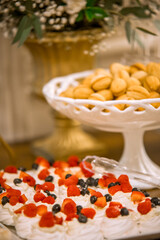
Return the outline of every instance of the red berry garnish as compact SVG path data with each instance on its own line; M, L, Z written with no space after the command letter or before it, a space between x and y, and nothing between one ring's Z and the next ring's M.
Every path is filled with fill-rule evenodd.
M65 181L65 179L59 179L58 182L59 187L60 186L64 185Z
M53 167L55 168L59 168L63 169L64 168L68 168L69 166L69 164L67 162L63 161L56 161L55 163L54 161Z
M35 180L33 177L29 175L30 176L26 176L23 178L23 182L28 184L28 185L32 187L35 186L36 181Z
M9 199L11 196L15 196L20 197L21 193L21 191L19 190L14 189L10 188L7 190L8 195Z
M123 207L121 203L120 202L116 202L112 201L111 203L110 201L109 207L118 207L120 209Z
M151 203L150 199L147 199L143 202L141 202L139 203L137 208L138 212L139 212L143 215L147 214L151 209Z
M54 204L55 200L52 196L47 196L49 197L45 197L42 201L42 203Z
M48 168L50 167L50 165L48 161L49 160L47 160L44 158L40 156L41 157L37 157L35 163L39 164L41 166Z
M68 214L65 220L68 221L70 221L74 218L78 218L78 215L74 213L69 213L71 214Z
M108 192L112 195L114 195L116 192L121 191L121 186L120 185L116 185L114 186L113 186L109 188L108 187Z
M96 213L96 211L92 208L83 208L81 211L81 213L87 217L88 218L89 218L93 219Z
M19 202L19 198L16 196L11 196L9 200L10 205L14 206Z
M68 197L73 196L80 196L80 189L75 185L70 185L69 187L68 185L67 191L67 195Z
M47 212L47 206L43 205L39 205L38 207L37 205L37 213L40 217L41 216L45 213Z
M34 201L36 202L43 201L46 197L43 193L39 192L37 192L34 196Z
M132 185L131 187L130 183L122 183L121 186L121 191L125 193L130 192L132 192Z
M24 204L28 199L27 198L25 195L25 194L21 195L19 198L19 202Z
M49 176L50 173L49 172L47 168L46 168L42 170L41 170L39 174L38 173L38 178L41 180L45 180L46 177Z
M115 218L119 216L120 215L120 211L118 207L110 206L112 207L107 208L106 211L106 216L109 218Z
M53 183L49 182L45 182L45 183L41 185L41 187L44 191L48 190L49 191L54 191L55 185Z
M79 158L78 156L73 156L75 155L71 156L68 158L68 162L70 167L74 167L78 166Z
M53 215L52 212L47 212L43 214L39 222L39 226L42 227L49 227L47 228L52 227L55 225L55 220Z
M88 188L89 192L90 192L91 196L96 196L98 198L99 197L103 197L102 193L101 193L90 188Z
M119 182L121 183L119 184L128 183L129 183L129 177L127 175L123 174L119 176L118 181Z
M97 207L104 208L105 207L107 203L106 202L106 198L104 197L98 197L96 202L94 203Z
M35 204L34 203L30 203L30 204L25 205L24 211L24 215L28 217L35 217L37 214L37 208Z
M84 176L88 178L88 177L92 177L94 175L94 171L93 171L91 163L84 161L83 160L80 164L80 167L84 175Z
M64 199L64 200L62 204L61 211L65 214L67 215L72 213L76 213L77 212L76 203L71 199L68 198Z
M132 202L137 203L143 201L145 199L145 195L141 192L137 191L133 191L131 195L131 201L134 201Z
M77 185L78 181L78 177L74 175L73 175L68 178L64 180L65 187L66 186L73 185Z
M17 173L17 168L14 166L7 166L4 170L4 172L11 173Z

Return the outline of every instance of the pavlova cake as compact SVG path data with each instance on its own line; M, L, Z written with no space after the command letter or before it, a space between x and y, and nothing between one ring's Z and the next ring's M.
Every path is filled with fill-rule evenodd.
M155 233L159 231L160 221L160 199L157 197L151 198L147 192L132 187L127 175L116 176L111 173L99 174L94 171L91 163L84 161L80 162L78 156L70 156L67 162L61 161L49 162L42 157L38 157L32 166L32 170L28 171L23 167L17 168L14 166L9 166L0 171L0 222L6 225L14 226L18 235L24 239L35 240L45 239L68 240L77 239L75 240L91 239L103 240L104 238L111 239L123 239L127 237L140 236L149 233ZM149 227L152 226L152 231Z

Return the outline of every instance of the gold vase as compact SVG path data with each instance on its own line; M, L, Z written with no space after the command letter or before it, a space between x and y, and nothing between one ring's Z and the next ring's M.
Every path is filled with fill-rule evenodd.
M105 37L104 33L99 29L95 29L91 31L87 30L73 32L51 33L47 33L43 39L39 40L35 38L30 38L24 43L29 50L33 58L33 62L35 71L35 78L33 82L33 92L38 96L43 98L42 91L43 86L51 79L58 76L63 76L72 73L92 69L94 69L95 57L92 53L92 47ZM96 139L96 137L82 130L80 123L74 121L67 118L56 112L54 112L54 129L51 135L37 141L32 144L32 148L36 155L40 154L50 158L54 156L55 160L61 158L65 159L72 154L76 154L81 157L85 156L87 154L92 154L105 155L107 150L106 145L102 142Z

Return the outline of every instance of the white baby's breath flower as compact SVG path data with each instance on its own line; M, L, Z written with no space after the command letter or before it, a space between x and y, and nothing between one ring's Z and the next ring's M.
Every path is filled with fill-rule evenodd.
M73 14L77 13L83 9L84 9L86 5L86 1L84 0L64 0L64 1L66 4L65 9L66 7L66 12L69 14Z

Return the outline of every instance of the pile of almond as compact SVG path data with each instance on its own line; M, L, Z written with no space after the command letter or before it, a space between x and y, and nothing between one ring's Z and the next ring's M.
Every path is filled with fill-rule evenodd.
M66 90L60 94L60 96L72 98L77 99L89 99L102 101L113 100L137 100L151 98L160 98L160 63L151 62L146 65L138 62L130 66L119 64L121 63L115 63L111 64L108 71L104 69L99 68L99 69L94 70L94 72L81 81L78 86L75 87L71 86ZM123 110L128 106L125 104L117 104L115 105L119 110ZM158 103L151 104L156 108L160 107L160 102ZM87 105L88 108L92 108L94 106ZM138 110L143 110L139 108Z

